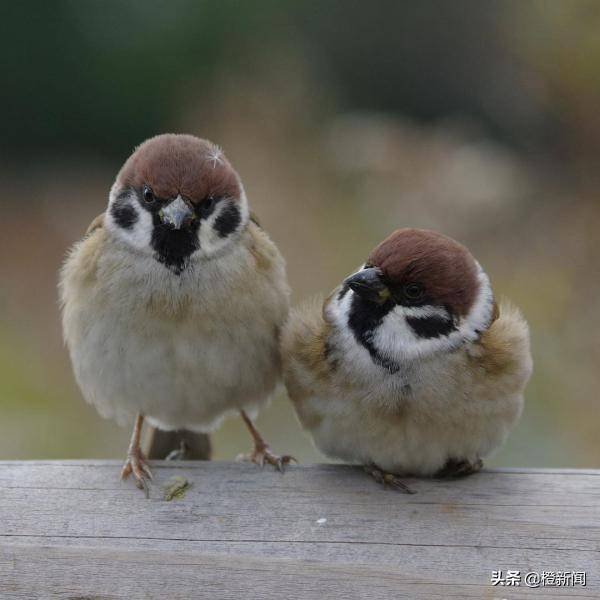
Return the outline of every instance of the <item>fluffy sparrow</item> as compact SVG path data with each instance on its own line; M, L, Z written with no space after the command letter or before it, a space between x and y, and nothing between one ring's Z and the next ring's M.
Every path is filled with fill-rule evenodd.
M122 424L135 423L122 478L132 473L141 488L152 477L139 445L143 419L159 429L204 432L214 429L227 412L239 411L256 442L251 459L262 464L266 461L280 467L291 458L274 456L250 419L269 397L280 377L279 335L288 312L289 294L283 257L268 236L250 216L247 200L239 177L218 146L190 135L159 135L141 144L123 165L110 192L107 211L93 222L84 238L71 249L60 275L63 330L77 381L86 400L94 405L103 417L112 418Z
M364 465L377 480L411 492L395 475L436 476L469 474L481 468L483 459L502 444L522 412L524 388L532 371L528 327L518 310L509 304L496 305L487 275L465 246L437 232L401 228L376 247L360 270L346 279L322 304L314 303L292 312L282 335L284 380L302 426L310 432L317 447L328 456Z

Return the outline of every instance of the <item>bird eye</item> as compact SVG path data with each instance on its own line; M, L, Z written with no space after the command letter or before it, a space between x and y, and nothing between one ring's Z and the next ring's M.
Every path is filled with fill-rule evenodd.
M143 196L144 200L148 203L152 203L153 202L155 198L152 190L148 185L144 185L143 190Z
M217 200L214 196L207 196L200 204L199 209L201 216L205 217L211 214L215 207Z
M420 284L416 283L411 283L404 286L403 291L406 298L410 300L417 300L421 298L423 294L423 288Z

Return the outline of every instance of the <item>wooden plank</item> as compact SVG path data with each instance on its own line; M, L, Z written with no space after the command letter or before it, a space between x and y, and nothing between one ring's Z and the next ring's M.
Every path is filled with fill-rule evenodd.
M130 483L118 481L119 463L98 461L46 462L0 463L0 598L413 598L600 598L600 471L550 470L485 471L469 478L453 481L406 480L419 493L409 496L380 488L358 468L339 465L293 466L284 474L246 464L194 462L153 463L156 480L148 500ZM490 586L492 570L587 571L587 587L548 587L537 589ZM161 486L174 475L184 475L193 485L182 499L165 502Z

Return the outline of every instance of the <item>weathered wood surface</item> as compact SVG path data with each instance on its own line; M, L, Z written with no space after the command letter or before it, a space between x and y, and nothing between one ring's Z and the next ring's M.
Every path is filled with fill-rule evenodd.
M538 470L485 471L466 479L451 481L407 481L418 494L406 495L381 488L358 468L337 465L293 466L284 474L246 464L197 462L153 463L155 481L148 499L129 482L118 481L118 462L81 461L73 462L0 462L0 598L79 598L243 599L366 598L372 599L525 598L600 598L600 471ZM525 571L587 571L587 587L491 587L491 571L508 569ZM176 474L194 483L183 498L166 502L160 485Z

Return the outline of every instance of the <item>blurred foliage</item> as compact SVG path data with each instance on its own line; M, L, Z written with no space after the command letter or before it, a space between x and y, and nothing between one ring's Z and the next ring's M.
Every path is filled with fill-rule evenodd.
M536 85L544 87L545 105L552 106L553 117L560 123L560 141L563 152L567 150L568 158L597 162L596 154L600 148L600 115L598 108L600 101L600 79L597 74L600 64L600 4L594 0L576 0L569 2L546 2L537 0L519 4L513 31L507 31L507 40L515 44L514 50L531 72L536 74Z
M531 325L535 368L522 421L495 462L506 465L599 466L600 423L597 417L600 340L594 324L600 321L600 263L597 258L600 221L597 160L600 149L600 4L594 0L547 1L493 0L420 1L296 0L87 0L4 2L0 22L0 122L0 177L2 181L3 234L0 238L0 457L120 457L129 433L101 419L80 399L61 340L55 276L67 247L80 237L90 220L102 210L118 165L142 139L165 130L186 131L213 139L222 145L242 176L252 206L286 257L295 301L328 291L365 259L365 254L396 226L418 226L438 229L467 243L490 274L497 294L508 296L522 307ZM273 447L309 462L320 457L300 431L283 391L258 420ZM214 436L217 458L230 458L249 447L242 424L232 418Z
M3 4L1 25L3 80L10 83L10 93L0 96L0 113L5 121L2 142L4 148L24 154L54 150L66 153L83 149L108 156L121 155L129 151L134 142L159 129L181 98L190 92L190 82L197 83L196 93L203 93L210 85L219 64L227 60L243 61L243 47L252 36L265 36L272 25L268 15L276 12L277 2L263 0L260 12L252 2L175 0L171 1L119 0L80 2L76 0L28 1Z
M550 117L551 107L539 105L539 90L531 70L507 48L501 22L510 20L522 2L480 2L476 0L406 2L379 0L367 6L359 0L257 0L249 3L237 0L131 0L125 1L27 0L3 5L0 28L2 51L2 80L9 83L9 93L0 95L0 113L3 117L2 148L21 155L51 151L66 153L84 150L109 157L122 156L137 141L171 123L178 106L209 91L223 70L231 66L251 72L259 67L263 51L295 44L338 94L341 108L401 112L426 121L450 115L469 116L486 125L492 134L522 145L541 144L554 134L556 123ZM576 25L577 11L560 2L543 5L546 22L547 46L555 48L553 34L564 35L568 27L553 31L554 14L572 13L569 25ZM561 64L551 56L545 56L544 64Z

